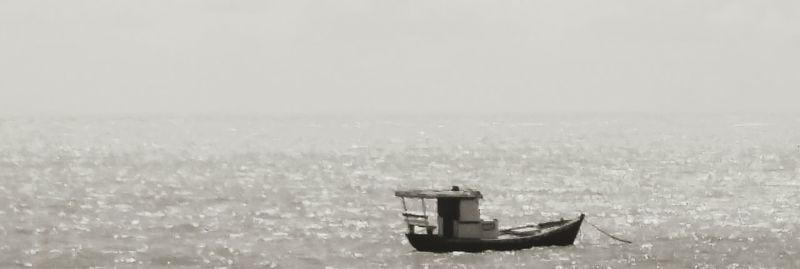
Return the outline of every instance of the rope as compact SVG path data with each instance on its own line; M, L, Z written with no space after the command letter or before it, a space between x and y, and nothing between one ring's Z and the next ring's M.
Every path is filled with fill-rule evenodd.
M587 221L589 220L584 220L585 222L589 224L596 229L607 236L618 241L630 244L633 241L626 240L615 236L601 229L597 226L589 222Z

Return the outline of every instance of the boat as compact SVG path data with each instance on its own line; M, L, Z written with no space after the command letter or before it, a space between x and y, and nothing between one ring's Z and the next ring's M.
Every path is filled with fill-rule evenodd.
M572 245L579 231L585 215L581 214L575 219L565 219L502 229L498 228L498 219L484 220L480 217L479 200L484 197L479 191L470 189L461 189L456 185L449 189L442 190L432 189L424 189L402 190L395 191L395 196L401 198L403 207L402 215L408 228L406 237L410 244L418 251L432 252L481 252L489 250L499 251L518 250L544 246L565 246ZM428 211L425 200L436 199L436 224L429 222ZM420 199L422 208L421 212L409 210L406 199Z

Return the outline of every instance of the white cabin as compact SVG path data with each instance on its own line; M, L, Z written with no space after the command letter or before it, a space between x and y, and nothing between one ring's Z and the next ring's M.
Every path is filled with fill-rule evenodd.
M416 226L425 228L428 234L433 235L436 229L436 236L451 238L478 239L495 239L499 236L497 219L485 220L481 219L479 202L482 197L481 192L468 189L462 190L455 186L450 190L412 190L396 191L395 195L402 199L404 210L403 214L410 233L414 235ZM435 226L430 224L427 214L427 209L425 205L425 199L436 199L437 222ZM405 198L417 198L422 200L422 214L410 213Z

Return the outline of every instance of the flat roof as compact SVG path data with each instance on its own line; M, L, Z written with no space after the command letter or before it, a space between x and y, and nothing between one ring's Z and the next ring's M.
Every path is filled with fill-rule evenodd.
M482 198L482 194L476 190L467 189L454 191L445 189L444 190L422 189L412 189L408 190L399 190L395 191L395 196L399 197L410 198L437 199L435 198L451 198L478 199Z

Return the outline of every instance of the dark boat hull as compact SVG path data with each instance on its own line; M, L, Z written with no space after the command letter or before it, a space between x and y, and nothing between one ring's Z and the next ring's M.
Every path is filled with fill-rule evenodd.
M580 229L584 216L582 213L579 218L571 220L553 222L540 224L551 227L560 226L541 233L527 236L520 236L512 238L492 239L472 239L444 238L436 235L418 234L406 234L407 238L413 247L419 251L434 252L450 252L454 251L479 252L490 250L500 251L525 249L537 246L563 246L572 245Z

